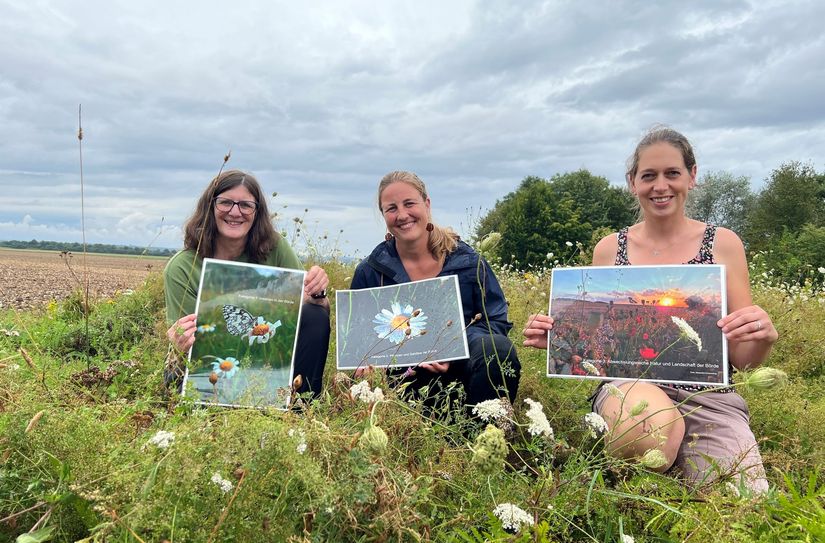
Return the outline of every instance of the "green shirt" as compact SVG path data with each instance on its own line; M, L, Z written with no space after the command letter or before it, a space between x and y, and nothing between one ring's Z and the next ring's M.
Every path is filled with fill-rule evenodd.
M195 251L190 249L179 252L168 261L163 274L164 280L167 320L170 325L183 316L194 313L203 262L202 258L198 257ZM305 269L295 253L284 239L280 238L273 250L262 264L279 267L300 270ZM249 262L248 257L245 253L232 261L239 262Z

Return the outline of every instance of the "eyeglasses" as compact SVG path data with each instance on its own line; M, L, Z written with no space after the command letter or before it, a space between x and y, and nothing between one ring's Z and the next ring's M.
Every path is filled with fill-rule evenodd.
M244 215L249 215L254 213L257 208L257 203L253 201L235 201L229 198L217 197L215 199L215 207L222 212L230 212L235 205L237 205L240 212Z

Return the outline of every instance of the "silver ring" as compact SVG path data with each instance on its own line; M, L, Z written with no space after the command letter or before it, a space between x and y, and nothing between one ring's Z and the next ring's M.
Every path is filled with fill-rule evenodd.
M756 326L757 324L756 331L757 331L761 330L763 325L762 324L761 320L757 320L759 321L756 321Z

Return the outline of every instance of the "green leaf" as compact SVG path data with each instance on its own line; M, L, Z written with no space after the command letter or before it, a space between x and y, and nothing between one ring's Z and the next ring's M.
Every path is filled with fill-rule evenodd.
M47 528L42 528L33 532L22 534L16 538L15 543L42 543L51 539L54 527L45 527Z

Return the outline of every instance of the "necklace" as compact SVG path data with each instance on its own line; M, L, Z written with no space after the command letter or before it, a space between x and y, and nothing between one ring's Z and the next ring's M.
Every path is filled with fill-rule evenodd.
M664 251L668 249L674 245L679 241L677 240L676 240L661 248L651 247L651 252L653 256L658 256Z

